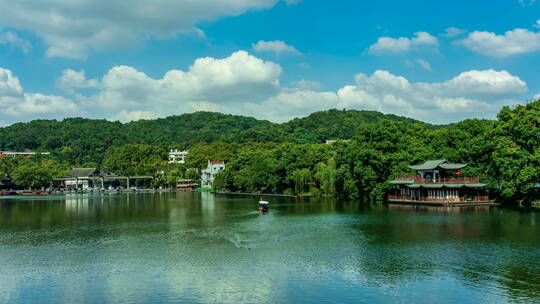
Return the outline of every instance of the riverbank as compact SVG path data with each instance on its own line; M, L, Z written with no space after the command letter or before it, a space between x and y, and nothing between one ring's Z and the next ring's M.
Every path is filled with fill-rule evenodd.
M313 195L296 195L276 194L267 194L255 193L235 192L234 192L212 191L213 194L228 195L244 196L261 197L281 197L296 198L313 197Z
M177 190L175 189L170 188L167 188L163 189L125 189L103 190L86 190L78 191L74 190L66 191L52 191L51 194L80 194L103 193L157 193L174 192Z
M4 191L0 192L0 195L7 196L5 195L14 196L44 196L56 194L82 194L105 193L157 193L174 192L179 190L171 188L166 188L164 189L125 189L103 190L75 190L59 191L61 190L45 191L41 190L35 191L22 190L12 191Z

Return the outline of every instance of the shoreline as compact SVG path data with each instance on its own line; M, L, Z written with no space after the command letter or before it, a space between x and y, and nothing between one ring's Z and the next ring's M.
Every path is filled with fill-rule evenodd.
M213 194L226 195L249 196L273 197L277 197L298 198L302 198L313 197L313 195L296 195L276 194L266 194L254 193L234 192L214 191L210 192Z

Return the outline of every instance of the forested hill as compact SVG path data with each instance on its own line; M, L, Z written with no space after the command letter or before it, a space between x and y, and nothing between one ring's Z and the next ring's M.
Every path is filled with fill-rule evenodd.
M299 142L311 143L322 142L328 139L352 139L358 132L358 128L367 123L376 123L382 120L388 120L424 124L423 122L405 117L373 111L343 110L334 110L316 112L304 118L296 118L280 125L280 129L291 138Z
M371 111L342 110L331 110L314 113L307 117L299 118L280 124L248 117L210 112L198 112L152 120L142 120L123 124L119 122L79 118L69 118L61 121L51 120L37 120L26 123L18 123L0 129L0 150L41 150L62 152L67 160L78 163L93 161L99 162L104 152L111 147L127 144L146 144L157 145L167 148L188 148L199 143L219 142L281 142L314 143L322 142L327 139L351 139L356 133L359 126L366 123L373 123L383 119L416 123L421 123L413 119Z
M26 187L44 187L49 185L51 179L65 175L68 169L75 166L104 168L121 175L153 175L153 186L173 187L178 179L198 179L197 169L205 166L208 160L226 161L226 169L216 177L215 188L241 192L306 194L381 200L390 186L387 181L398 175L413 173L406 165L441 158L470 165L462 170L465 176L479 177L482 183L487 183L491 196L503 201L527 205L540 199L540 189L536 186L540 181L540 100L528 104L502 108L495 120L470 119L446 126L433 126L406 118L374 112L330 110L280 124L247 117L204 112L126 123L75 118L58 121L43 120L17 124L0 130L0 150L51 150L51 155L46 157L16 158L0 157L0 176L9 175L19 185ZM168 148L190 149L185 164L170 164L166 161ZM352 139L330 145L319 144L327 139Z

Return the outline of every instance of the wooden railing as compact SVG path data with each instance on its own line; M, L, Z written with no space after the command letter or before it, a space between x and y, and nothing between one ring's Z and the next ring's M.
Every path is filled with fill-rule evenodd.
M418 175L404 175L402 176L398 176L397 175L396 180L412 180L416 183L479 183L480 179L476 177L458 177L448 178L426 179L422 178Z
M393 201L391 200L398 201L406 201L429 202L465 202L469 201L476 202L488 202L490 201L488 196L482 196L467 198L463 197L441 198L428 198L430 197L417 198L413 199L411 196L401 195L389 195L387 200Z
M388 198L390 200L412 200L412 197L411 196L407 196L401 195L402 196L393 195L389 195Z

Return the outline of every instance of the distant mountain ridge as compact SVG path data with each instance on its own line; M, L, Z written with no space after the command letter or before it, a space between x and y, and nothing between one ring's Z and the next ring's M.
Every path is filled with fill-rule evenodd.
M316 112L306 117L294 119L284 123L275 123L250 117L212 112L197 112L150 120L141 120L127 123L81 118L67 118L63 120L36 120L25 123L17 123L0 129L0 150L37 150L58 151L75 154L82 163L97 158L110 147L126 144L147 144L186 149L196 144L214 142L283 142L312 143L323 142L328 139L350 139L354 136L359 126L384 120L389 120L413 123L423 123L413 119L374 111L334 110Z

